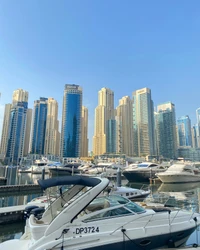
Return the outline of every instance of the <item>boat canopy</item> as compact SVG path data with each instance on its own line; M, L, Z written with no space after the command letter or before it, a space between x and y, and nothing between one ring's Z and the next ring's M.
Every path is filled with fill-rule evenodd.
M44 190L50 187L56 186L67 185L80 185L84 186L93 187L97 185L101 182L101 179L97 178L93 178L84 176L63 176L65 177L60 177L52 178L44 180L40 179L39 181L38 179L38 183L41 187Z

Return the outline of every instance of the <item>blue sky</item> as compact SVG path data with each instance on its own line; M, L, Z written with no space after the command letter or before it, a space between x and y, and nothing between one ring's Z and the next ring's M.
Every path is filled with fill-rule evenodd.
M18 0L0 0L0 90L1 94L0 105L0 133L1 135L2 120L4 105L11 102L12 94L15 89L22 88L29 91L29 107L33 108L33 102L40 97L54 97L59 103L59 117L61 116L64 85L70 83L81 85L83 89L83 104L89 108L89 128L90 150L92 144L91 140L93 134L94 110L97 105L98 90L106 86L115 92L115 106L117 106L120 98L126 95L130 96L134 90L148 86L152 91L152 98L155 105L171 100L176 106L176 116L189 115L194 123L196 122L195 110L200 106L200 27L200 0L169 0L165 1L157 0L143 0L139 1L133 0L75 0L71 1L65 0L54 1L50 0Z

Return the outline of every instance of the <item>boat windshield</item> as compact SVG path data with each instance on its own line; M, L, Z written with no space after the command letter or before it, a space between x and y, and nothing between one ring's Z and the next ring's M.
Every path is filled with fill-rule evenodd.
M139 164L138 167L141 168L155 167L159 165L154 164L148 165L150 164Z
M87 218L82 221L87 222L95 220L108 219L114 217L118 217L128 215L132 215L138 213L144 213L146 210L135 203L125 198L118 195L111 195L109 196L105 196L96 198L86 209L86 213L88 214L92 213L93 214L87 216Z

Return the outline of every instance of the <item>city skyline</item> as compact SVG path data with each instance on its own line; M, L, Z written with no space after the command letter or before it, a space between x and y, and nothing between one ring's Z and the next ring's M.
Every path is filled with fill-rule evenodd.
M114 92L108 88L101 88L98 92L98 105L95 110L95 117L92 155L115 154L125 154L129 156L163 159L174 159L181 157L200 159L199 114L200 107L196 110L197 122L195 128L191 126L191 121L188 115L177 118L175 106L172 102L165 102L158 105L156 110L151 95L151 89L147 88L138 89L132 92L132 98L125 96L119 100L119 106L114 107ZM0 150L1 157L7 164L11 163L18 164L25 155L29 154L44 155L64 157L83 157L88 155L88 123L88 108L82 105L83 93L81 86L73 84L65 84L63 98L61 134L58 129L59 123L57 118L58 110L58 102L53 98L40 97L39 100L34 100L34 110L28 108L28 101L29 95L28 91L22 89L18 89L13 92L12 99L12 104L6 104ZM30 151L27 147L30 143Z
M94 125L95 121L94 116L95 118L95 108L93 111L93 121L90 116L89 118L88 116L88 131L89 151L92 151L93 144L94 129ZM200 109L200 108L196 108L193 112L193 115L184 114L180 115L177 114L177 107L176 110L176 122L177 122L179 117L184 116L188 116L190 117L191 121L191 126L197 124L197 116L196 111ZM1 99L0 102L0 126L0 139L1 137L3 125L3 120L5 105L11 102L11 98L10 96L10 101L4 105L1 103ZM58 103L58 114L59 128L59 132L61 132L62 112L62 103L61 101L59 105ZM34 102L42 97L39 97L35 99L32 106L31 107L30 100L28 103L29 109L34 109ZM123 96L118 100L117 101L115 97L114 100L114 108L116 109L118 105L119 100L125 96ZM154 104L154 108L155 108L161 104L166 102L167 104L168 102L169 101L164 101L156 105ZM124 95L129 97L132 99L132 91L130 95ZM86 107L88 110L88 114L90 113L91 116L91 110L87 107ZM98 101L98 92L101 90L98 90L97 94L96 92L97 99ZM30 97L30 93L25 88L25 91L27 91ZM11 93L11 97L13 94L15 90L16 92L16 89ZM47 98L52 98L54 99L53 95L52 97L44 97ZM151 91L151 92L153 96L152 89ZM83 95L83 100L84 98L84 93ZM154 99L152 97L153 101L154 103ZM191 118L191 117L193 117L193 121ZM91 130L91 126L93 129L93 130ZM115 91L113 91L114 93L115 95ZM45 95L41 95L39 96L43 96ZM90 123L93 122L92 124Z
M194 125L196 121L195 110L200 107L199 97L200 87L199 81L200 77L199 65L200 61L200 37L199 32L200 18L198 10L200 6L200 2L196 0L191 3L187 1L169 1L165 2L157 0L145 2L127 0L125 4L119 1L75 1L70 2L61 0L59 3L47 0L30 2L22 0L20 2L1 0L0 29L0 90L1 94L0 105L0 127L2 123L4 105L10 102L10 97L15 89L21 88L29 92L29 108L33 108L34 101L41 97L52 97L59 102L59 121L61 121L61 110L63 95L63 85L68 84L76 84L83 87L83 105L88 107L90 150L92 146L91 139L94 132L94 111L97 105L97 97L99 89L106 87L113 90L115 94L115 108L118 104L118 100L125 96L131 96L133 91L146 87L152 90L152 97L155 106L165 102L170 101L175 104L177 117L188 114Z

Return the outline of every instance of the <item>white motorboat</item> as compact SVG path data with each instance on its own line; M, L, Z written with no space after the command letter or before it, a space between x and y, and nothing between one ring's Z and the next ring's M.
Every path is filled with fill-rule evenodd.
M123 174L129 182L149 182L150 177L151 178L155 178L155 174L159 172L163 172L167 170L167 166L163 165L159 165L155 163L147 162L142 162L144 163L134 164L125 168L123 172Z
M196 182L200 182L200 172L199 168L195 167L196 166L188 163L176 163L169 167L165 172L161 173L156 173L156 176L164 183L183 183Z
M0 244L0 250L11 250L15 249L26 250L42 250L47 249L62 250L98 250L102 249L107 250L113 249L118 250L124 249L129 250L133 249L136 250L146 249L147 250L165 247L177 247L183 245L200 224L200 214L182 210L165 208L157 209L146 209L131 201L123 197L117 195L103 196L98 196L109 185L109 180L105 178L78 176L64 176L66 177L55 178L37 181L43 190L54 186L69 185L74 185L64 192L54 201L46 209L41 218L37 218L37 209L32 210L26 221L25 232L20 239L9 240Z
M64 165L57 165L51 166L48 168L50 173L53 175L51 176L66 175L71 175L80 173L80 170L78 168L81 164L82 163L74 162L70 162L72 163L67 163Z
M147 190L139 189L123 186L119 187L112 187L110 188L110 192L108 193L112 194L116 194L129 199L132 200L141 200L145 198L150 194L150 190L148 188Z
M124 167L124 166L120 164L116 164L112 162L101 162L103 163L98 163L98 164L91 167L85 170L84 173L85 174L96 176L98 175L104 177L108 178L109 177L117 177L117 171L118 169L122 170Z
M43 160L37 160L30 166L28 166L20 167L18 170L19 173L27 173L38 174L42 174L43 168L45 171L45 173L49 173L49 168L52 167L60 166L61 164L60 162L50 161L46 159L41 159Z

